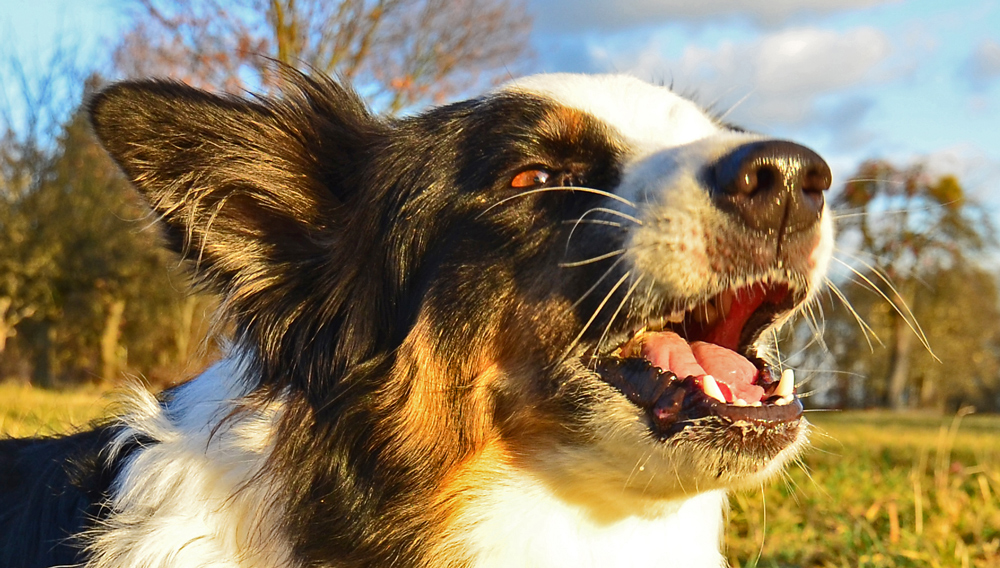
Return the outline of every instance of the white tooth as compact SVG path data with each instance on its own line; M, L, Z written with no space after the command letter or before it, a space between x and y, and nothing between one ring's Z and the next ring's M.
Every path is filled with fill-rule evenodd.
M775 391L775 395L783 399L791 399L795 385L794 371L791 369L786 369L782 372L777 389Z
M709 396L725 404L726 400L714 377L710 375L706 375L702 377L703 391Z
M738 398L732 403L736 406L744 407L749 406L748 402L740 398Z
M669 315L666 319L667 322L674 323L679 323L683 322L685 314L686 313L682 310L676 311Z
M752 403L751 406L756 407L760 407L764 405L759 401L756 401Z

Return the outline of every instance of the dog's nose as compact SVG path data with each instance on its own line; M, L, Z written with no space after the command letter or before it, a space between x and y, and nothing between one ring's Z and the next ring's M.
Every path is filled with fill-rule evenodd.
M785 234L808 228L819 220L824 206L824 192L831 186L831 170L819 155L805 147L788 141L760 141L738 147L707 168L706 181L713 199L720 208L741 218L748 227L761 231L780 231Z

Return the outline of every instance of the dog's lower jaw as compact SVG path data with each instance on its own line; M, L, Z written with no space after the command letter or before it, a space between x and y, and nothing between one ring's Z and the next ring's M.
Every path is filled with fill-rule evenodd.
M700 493L687 498L656 503L642 514L622 517L611 520L597 518L583 507L563 501L538 479L522 471L509 471L497 485L468 502L453 528L450 546L468 551L468 565L477 568L507 568L513 566L596 568L651 566L694 568L719 568L727 565L721 551L727 494L722 490Z

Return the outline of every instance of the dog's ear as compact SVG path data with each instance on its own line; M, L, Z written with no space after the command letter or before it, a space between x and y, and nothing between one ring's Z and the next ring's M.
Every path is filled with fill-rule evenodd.
M313 79L289 70L282 98L249 100L211 94L173 82L151 81L118 83L96 95L90 105L91 116L98 137L165 224L169 245L197 265L197 272L232 292L247 284L268 279L304 259L322 255L320 245L337 239L330 233L348 213L348 206L375 141L385 129L353 92L327 79Z

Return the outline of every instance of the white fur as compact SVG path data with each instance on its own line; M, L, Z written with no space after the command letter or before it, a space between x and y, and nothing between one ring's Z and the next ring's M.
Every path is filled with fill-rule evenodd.
M666 87L656 86L627 75L542 74L513 80L502 87L502 91L530 93L547 97L567 107L587 112L618 131L633 149L674 147L690 143L718 132L719 128L695 103L676 94Z
M615 519L595 519L586 508L565 502L538 480L519 472L512 472L507 479L476 499L460 523L468 527L463 544L471 549L474 568L544 567L549 568L620 568L643 566L657 566L685 568L719 568L726 563L720 553L726 496L722 490L702 493L685 500L669 501L652 504L643 515L637 514Z
M238 360L230 357L178 390L165 406L146 393L136 394L117 445L123 446L133 437L156 442L133 453L113 486L110 504L114 511L95 534L89 568L139 567L295 567L288 541L279 528L284 509L263 466L272 449L274 430L282 411L280 402L262 409L240 410L239 400L247 394ZM637 446L646 426L623 419L614 422L629 426L606 432L598 451L583 449L589 456L551 456L552 462L585 463L595 471L573 470L588 482L579 498L615 501L614 491L636 490L644 505L625 513L596 518L599 507L579 503L524 471L509 470L471 499L451 532L451 546L463 549L475 568L539 567L606 568L644 566L719 568L726 564L720 550L726 500L724 491L676 487L673 479L655 479L653 471L675 471L694 465L669 461L686 453ZM648 271L663 263L663 254L681 240L696 251L711 207L695 175L699 168L737 145L761 138L722 129L693 103L665 89L625 76L542 75L513 81L502 90L538 94L590 114L614 128L631 154L619 194L641 206L639 211L615 203L620 211L644 220L641 230L634 230L628 253L631 264ZM813 285L818 285L830 256L832 229L826 215ZM770 463L760 477L772 475L804 441L804 431L799 441ZM689 254L666 265L692 267ZM672 282L679 293L694 283ZM655 274L658 280L670 282L670 274ZM633 408L607 410L627 415ZM648 473L637 464L651 461Z
M122 418L127 426L116 442L119 447L135 435L157 441L133 454L114 483L110 503L114 510L96 535L87 568L138 567L231 568L257 566L292 566L288 542L276 530L283 511L266 476L255 478L271 450L272 436L281 409L279 404L258 412L242 412L225 421L245 391L240 379L242 371L233 358L218 363L196 379L180 387L164 407L146 391L138 390L131 396L130 409Z
M94 555L85 568L122 568L135 566L201 568L295 567L286 539L278 530L283 504L276 501L267 477L256 477L272 447L272 434L281 410L280 402L261 411L230 414L244 393L240 366L230 357L178 389L165 406L140 388L130 395L130 410L122 418L127 427L115 443L120 446L136 435L157 441L134 453L113 487L111 502L114 510L94 540ZM530 475L513 469L474 497L457 523L455 545L465 549L475 568L543 567L608 568L648 565L718 568L725 564L719 551L726 499L723 491L708 491L689 498L648 503L637 513L610 520L592 517L593 508L568 503Z
M614 193L635 205L630 206L618 201L608 201L607 206L641 220L643 225L633 227L627 249L628 265L654 276L668 294L685 295L704 288L706 282L716 277L707 265L705 236L718 233L715 228L727 222L724 215L713 206L698 175L701 169L740 145L766 139L760 135L734 132L721 126L694 103L661 86L656 86L627 75L544 74L512 80L501 91L529 93L549 98L567 107L586 112L610 126L620 135L629 153L622 181ZM821 289L832 252L834 234L831 216L824 210L820 242L815 251L810 287L811 292ZM676 266L686 266L689 270L672 270Z

